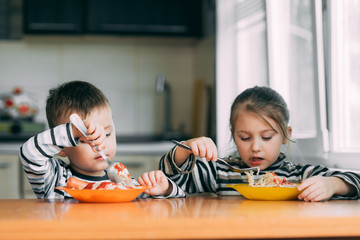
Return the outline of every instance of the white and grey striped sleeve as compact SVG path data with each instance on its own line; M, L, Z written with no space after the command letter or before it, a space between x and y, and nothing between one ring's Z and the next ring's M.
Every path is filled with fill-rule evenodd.
M73 138L71 124L67 123L45 131L31 138L20 147L19 157L27 177L34 191L38 198L46 198L44 199L63 197L64 193L55 189L56 186L66 186L66 180L71 171L67 168L66 164L54 158L54 156L58 153L65 147L70 147L78 145Z
M306 165L298 164L294 164L285 160L284 162L271 166L276 174L287 177L289 179L295 179L299 177L303 180L315 176L333 177L337 177L341 179L345 182L351 185L355 189L355 194L351 196L334 195L331 199L359 199L360 195L360 175L354 172L347 171L347 172L336 170L331 170L326 167L322 165L316 165L304 164Z
M225 186L230 183L238 183L242 182L242 178L241 174L231 171L228 166L225 165L220 162L208 161L198 158L197 160L192 153L181 166L177 166L174 159L174 153L177 147L174 147L170 152L163 156L160 161L159 168L186 193L190 194L199 193L214 193L220 195L238 195L238 192L232 188Z
M306 165L306 169L308 174L307 178L309 177L318 175L326 177L337 177L341 179L346 183L350 185L354 188L355 192L354 195L348 196L336 195L332 195L334 196L330 199L359 199L360 195L360 175L354 172L346 171L348 172L337 170L332 171L325 167L321 165L316 166L312 166Z

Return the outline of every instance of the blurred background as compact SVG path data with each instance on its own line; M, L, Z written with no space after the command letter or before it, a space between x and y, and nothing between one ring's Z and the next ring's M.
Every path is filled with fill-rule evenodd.
M191 137L210 136L217 144L220 156L227 156L235 151L229 129L229 111L233 100L242 91L255 85L270 86L282 94L289 106L295 143L283 150L294 160L348 169L360 169L360 129L358 125L360 98L360 83L358 79L360 43L360 32L357 26L360 16L360 1L352 0L130 0L0 0L0 142L1 174L5 180L14 175L21 176L13 181L16 186L20 185L20 197L24 195L25 182L21 177L22 171L17 162L18 149L29 137L48 128L45 115L45 102L49 89L67 81L80 80L91 82L103 91L108 98L112 108L118 142L118 160L124 162L135 176L144 171L156 168L160 157L172 147L170 139L184 140Z
M38 113L34 120L42 123L46 122L44 105L48 90L66 81L79 80L91 82L102 90L109 99L113 110L116 131L121 141L138 140L133 137L162 137L167 138L211 134L198 115L193 117L194 108L208 108L205 103L214 90L215 74L215 31L214 2L198 0L173 1L161 0L150 1L142 0L129 1L105 0L61 0L57 1L35 0L0 0L1 27L0 64L1 93L11 92L17 85L27 93L33 94L38 106ZM199 93L201 97L193 97Z

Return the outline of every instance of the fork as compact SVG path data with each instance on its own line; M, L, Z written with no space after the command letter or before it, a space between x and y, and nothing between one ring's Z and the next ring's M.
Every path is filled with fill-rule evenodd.
M240 173L243 173L252 171L256 171L257 176L258 175L260 171L260 167L243 168L241 169L233 166L228 163L225 159L221 158L217 158L218 161L220 161L229 167L232 171ZM181 147L187 150L192 151L190 147L186 145L182 144L182 143L175 140L173 140L171 141L180 147Z

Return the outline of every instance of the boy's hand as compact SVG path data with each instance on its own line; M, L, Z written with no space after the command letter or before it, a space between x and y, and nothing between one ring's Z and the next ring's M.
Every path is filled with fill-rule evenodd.
M303 191L300 195L299 193L298 199L306 201L318 201L327 200L331 198L334 194L336 189L336 183L334 183L333 178L320 176L315 176L307 179L303 181L302 182L298 187L299 191ZM341 181L343 180L338 179Z
M150 189L145 190L145 193L149 195L162 195L166 196L170 195L173 189L172 188L172 184L170 184L168 179L162 171L158 170L154 171L152 171L143 173L142 176L137 179L139 183L143 186L152 186L152 188Z
M81 132L73 125L72 124L73 129L74 139L79 138L80 140L89 144L94 152L98 152L95 148L96 145L98 150L101 150L104 146L104 142L106 138L106 134L103 126L93 121L84 121L84 123L88 130L87 130L86 134L88 135L87 137L83 136Z
M217 153L217 148L215 144L211 138L205 137L198 137L200 138L196 138L190 139L184 142L183 143L191 148L194 155L202 158L206 158L207 162L211 160L216 161L218 156Z

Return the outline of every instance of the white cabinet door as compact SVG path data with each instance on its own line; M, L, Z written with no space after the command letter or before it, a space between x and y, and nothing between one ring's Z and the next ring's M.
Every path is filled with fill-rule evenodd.
M0 198L3 199L18 199L20 196L19 173L19 160L17 155L7 155L4 154L0 155Z

